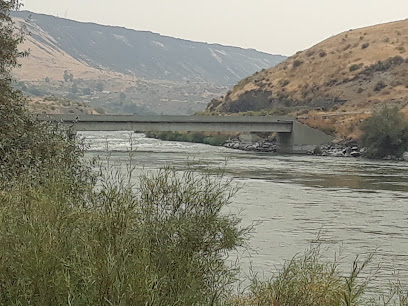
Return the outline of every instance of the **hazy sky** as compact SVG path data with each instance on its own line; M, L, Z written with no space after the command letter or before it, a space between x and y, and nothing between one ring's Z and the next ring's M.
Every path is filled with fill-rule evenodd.
M198 41L251 48L275 54L292 55L297 51L306 49L326 38L350 29L391 21L404 19L408 18L408 0L289 0L283 1L279 0L123 0L119 1L105 0L23 0L25 10L54 15L80 21L87 21L110 25L116 25L139 30L148 30L165 35Z

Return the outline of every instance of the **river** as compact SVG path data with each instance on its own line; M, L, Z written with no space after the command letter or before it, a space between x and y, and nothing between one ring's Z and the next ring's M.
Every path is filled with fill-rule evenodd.
M168 142L145 138L143 134L133 134L126 132L82 132L89 146L87 156L101 155L106 156L109 150L110 160L120 168L128 162L131 148L136 171L153 171L165 166L172 166L178 169L185 169L187 162L193 161L201 164L197 169L214 169L223 168L227 176L232 177L240 187L229 208L233 212L240 212L243 225L259 222L250 241L250 250L243 255L243 269L248 270L250 261L255 272L264 273L268 276L296 253L302 253L318 236L324 248L328 248L326 256L331 257L335 252L340 254L340 261L343 268L349 270L356 255L363 257L374 254L369 270L381 267L377 279L374 283L384 286L398 274L398 278L408 285L408 163L348 158L337 158L300 155L279 155L267 153L251 153L199 144Z

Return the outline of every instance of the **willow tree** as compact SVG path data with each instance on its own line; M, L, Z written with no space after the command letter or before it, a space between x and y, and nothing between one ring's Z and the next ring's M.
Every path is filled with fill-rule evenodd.
M0 122L3 132L5 127L4 124L8 123L6 115L13 115L9 113L17 110L20 116L21 112L22 97L18 91L13 90L11 83L12 83L11 70L18 65L17 61L19 57L25 56L27 52L22 52L18 50L18 46L24 39L23 31L17 28L10 16L10 11L19 8L20 4L18 0L14 0L8 1L0 0L0 115L2 120Z
M31 184L41 183L42 178L49 177L50 171L60 171L62 175L73 180L82 179L82 175L85 171L80 161L82 151L80 147L73 142L67 141L64 132L54 126L37 122L25 107L26 98L20 91L13 88L13 81L12 70L19 66L18 61L21 57L28 56L27 52L18 48L20 43L24 42L24 29L11 18L10 11L19 9L22 1L16 0L0 0L0 190L6 188L16 181L20 181L23 176L28 177Z

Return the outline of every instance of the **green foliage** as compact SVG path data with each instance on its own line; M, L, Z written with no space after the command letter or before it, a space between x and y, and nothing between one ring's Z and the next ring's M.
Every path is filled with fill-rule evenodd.
M24 177L7 193L0 195L0 286L0 305L14 304L53 305L71 304L76 305L209 305L220 304L229 294L229 286L236 278L236 270L226 262L228 252L245 243L248 229L240 229L238 225L240 221L235 215L220 214L233 193L229 181L220 176L200 175L190 170L180 173L170 169L165 169L154 175L141 176L137 192L123 180L108 178L101 181L95 191L88 190L86 204L77 201L70 190L72 181L63 177L59 170L53 171L49 168L48 176L40 186L31 186L31 177ZM114 175L117 179L123 175Z
M73 82L74 80L73 74L68 72L69 71L65 70L63 76L65 82Z
M201 132L189 132L185 133L173 132L146 132L146 137L150 138L154 138L167 141L178 141L183 142L202 143L211 145L216 146L222 146L230 137L226 135L219 135L205 136L205 134Z
M349 70L351 71L349 72L355 71L361 68L362 66L362 64L352 64L354 65L350 66Z
M362 298L369 280L369 278L361 278L360 274L372 257L370 256L362 262L357 259L354 261L352 271L348 277L343 277L338 267L338 263L335 258L332 262L323 259L321 252L320 245L312 247L301 255L297 255L285 264L275 277L267 281L260 280L255 276L253 276L249 298L251 302L244 305L285 305L308 306L322 305L339 306L345 306L366 305Z
M372 117L363 122L361 128L363 132L362 141L363 145L368 148L367 157L380 158L390 155L400 157L404 151L408 150L408 123L396 107L392 108L386 107L380 111L374 113Z
M24 106L25 98L11 87L11 79L8 73L18 55L16 47L18 42L9 37L13 43L9 53L1 54L2 71L0 86L0 245L0 305L7 305L203 305L220 304L228 295L229 285L236 279L236 269L227 263L228 251L243 245L249 229L240 229L238 225L240 221L235 215L220 214L233 193L229 181L220 176L201 176L190 170L179 173L168 168L152 176L141 176L137 190L121 179L122 175L96 181L89 168L82 162L83 148L78 143L68 140L64 131L53 125L40 123L30 116ZM0 8L11 7L8 2L0 1ZM8 34L2 31L0 37L6 39Z
M270 109L263 109L258 111L254 111L240 112L235 115L242 116L295 116L297 112L304 111L310 108L302 106L299 107L297 106L288 106L286 107L277 107Z
M9 10L18 8L18 1L0 1L0 46L0 145L0 190L8 188L23 175L32 178L32 183L40 184L47 171L57 166L61 169L66 177L71 177L73 181L80 180L72 185L73 190L89 179L89 173L79 160L82 153L82 148L71 142L65 140L66 136L64 132L52 126L38 123L27 111L25 107L25 98L20 92L13 89L10 72L16 65L17 58L26 54L18 51L17 46L23 40L23 36L15 27L9 16Z

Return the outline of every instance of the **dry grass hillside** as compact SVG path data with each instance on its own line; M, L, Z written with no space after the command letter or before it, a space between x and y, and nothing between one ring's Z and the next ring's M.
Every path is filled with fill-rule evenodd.
M34 81L43 80L47 77L54 80L63 80L64 71L67 70L78 78L87 79L94 79L110 77L122 77L124 76L106 69L96 69L91 67L86 63L79 61L68 54L58 46L58 42L50 35L35 24L20 18L13 18L20 27L24 24L32 35L27 35L25 40L20 46L20 50L29 50L29 57L19 59L21 67L14 70L14 74L19 80L28 81Z
M334 125L336 130L345 122L350 121L350 117L354 117L353 122L358 122L365 118L372 110L387 104L397 105L403 108L407 108L408 102L408 20L404 20L345 32L330 38L305 51L301 51L275 67L257 73L241 81L223 97L210 103L207 110L211 112L237 112L258 111L262 109L290 108L294 110L293 114L301 117L311 125L316 120L329 127ZM351 128L344 136L354 134Z
M85 112L102 109L109 113L164 114L173 115L191 114L203 110L212 99L218 97L233 84L245 76L263 68L272 66L287 58L282 56L263 53L255 50L189 41L144 31L139 31L118 27L86 23L25 11L12 12L13 20L22 28L26 28L26 41L20 46L21 50L29 50L30 55L19 60L21 67L13 71L16 81L16 87L32 98L30 106L36 112Z

